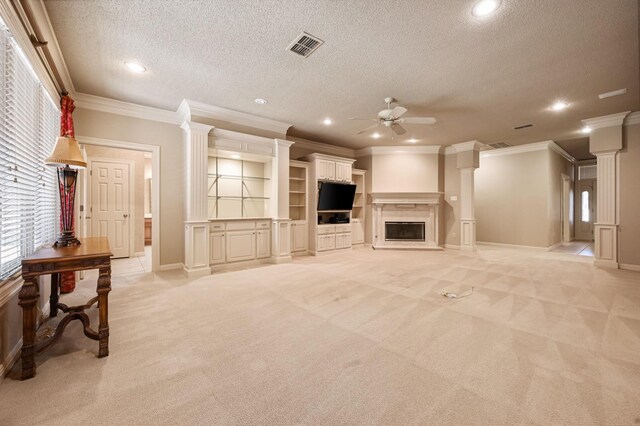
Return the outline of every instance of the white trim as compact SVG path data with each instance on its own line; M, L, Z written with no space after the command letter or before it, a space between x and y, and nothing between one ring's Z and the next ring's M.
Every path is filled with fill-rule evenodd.
M188 99L183 99L177 110L178 115L182 121L191 121L194 116L207 118L234 123L262 130L274 132L284 136L292 125L274 120L250 114L219 107Z
M42 0L38 0L29 2L35 23L41 32L44 40L39 40L48 42L47 47L66 90L75 98L75 88L62 53L56 36L54 31L47 11Z
M50 96L56 106L59 106L60 98L56 84L53 82L36 49L31 42L29 36L22 25L18 13L11 5L10 1L0 1L0 16L9 29L12 35L23 52L41 83ZM20 2L14 2L16 5Z
M128 160L115 158L96 156L92 156L89 160L87 165L90 172L89 175L89 184L84 188L85 194L89 195L88 199L89 201L88 206L91 210L91 221L93 221L92 202L93 201L91 192L92 186L92 181L93 162L115 163L126 164L129 166L129 209L128 218L130 218L129 223L129 232L130 232L128 257L135 257L135 221L134 219L136 214L135 207L135 196L136 192L135 187L135 177L136 169L134 160ZM90 228L93 233L93 223ZM86 211L85 213L85 221L86 219Z
M455 148L456 152L475 151L479 150L485 147L486 146L485 144L481 142L476 140L472 140L472 141L465 142L451 145Z
M623 126L627 126L640 124L640 111L634 111L636 112L632 112L625 118Z
M518 154L543 150L548 149L552 150L559 154L572 163L575 164L576 162L575 158L570 155L563 149L553 141L549 140L550 141L545 141L509 147L494 149L487 151L480 152L480 157L488 157Z
M183 263L173 263L171 264L164 264L159 266L159 271L163 272L168 271L177 270L181 270L185 267Z
M593 130L606 127L616 126L620 126L624 123L625 118L631 111L627 111L623 112L600 117L591 118L582 120L583 124L589 127Z
M456 148L453 146L446 146L444 150L444 155L448 155L455 154L457 153Z
M626 264L619 264L619 269L626 270L635 271L640 272L640 265Z
M352 149L328 144L313 141L301 138L293 137L288 137L287 140L294 142L297 147L311 150L315 152L320 151L324 151L336 156L343 157L355 158L356 151Z
M275 141L278 146L281 146L286 148L290 148L296 142L276 138Z
M549 149L550 149L560 155L568 161L574 164L576 163L576 159L568 153L561 147L556 143L554 141L550 141L548 145Z
M460 245L448 244L444 244L444 247L447 249L453 249L458 250L460 249Z
M113 114L126 116L178 125L182 123L179 118L179 116L176 112L117 100L81 93L75 93L74 98L75 106L81 108L104 112Z
M23 341L22 336L11 350L5 360L0 361L0 385L7 374L13 367L20 357Z
M160 192L161 166L160 168L161 154L161 148L157 145L151 145L91 137L85 136L75 135L79 143L116 148L129 149L152 153L152 250L152 272L160 271L160 252L161 248L160 233L160 205L161 201Z
M440 154L444 148L439 145L429 145L427 146L376 146L363 148L355 151L355 157L359 157L382 154L401 154L405 153L414 154Z
M594 265L598 267L610 269L619 269L619 264L615 261L611 260L595 259L594 261Z
M134 252L133 257L144 257L146 253L144 252L146 251L142 251L140 252Z
M318 153L313 153L303 158L306 159L310 159L308 160L314 161L317 159L323 159L333 161L337 161L345 163L349 163L353 164L356 160L354 159L339 157Z

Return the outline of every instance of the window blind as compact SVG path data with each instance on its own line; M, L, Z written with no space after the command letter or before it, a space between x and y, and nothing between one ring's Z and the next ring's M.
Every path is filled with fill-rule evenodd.
M54 168L44 166L44 160L52 150L58 131L59 113L56 106L40 83L26 58L4 24L0 22L1 35L0 40L0 189L0 280L4 280L19 269L21 259L42 245L53 240L57 231L57 192Z

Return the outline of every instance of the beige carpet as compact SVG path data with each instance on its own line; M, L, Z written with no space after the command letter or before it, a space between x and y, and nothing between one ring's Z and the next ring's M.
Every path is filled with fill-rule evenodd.
M60 343L37 358L38 376L22 383L16 367L0 387L0 424L263 424L267 425L412 424L608 424L632 424L640 422L640 273L596 269L582 257L544 253L483 247L478 253L356 250L317 258L299 257L293 263L241 270L189 281L174 273L115 276L110 300L111 356L97 360L97 342L82 338L79 324L72 324ZM474 294L462 300L448 300L439 295L442 290L463 291L474 285ZM81 284L82 291L65 299L82 299L90 293L87 283Z

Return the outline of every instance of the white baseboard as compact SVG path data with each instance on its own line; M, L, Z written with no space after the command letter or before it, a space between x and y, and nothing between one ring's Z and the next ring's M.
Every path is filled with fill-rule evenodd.
M609 260L595 259L594 261L594 265L598 267L612 269L617 269L619 268L619 264L617 262Z
M640 265L626 264L619 264L619 269L626 270L635 271L640 272Z
M189 269L188 270L186 266L184 268L183 266L183 271L187 278L191 279L194 278L198 278L206 276L211 275L211 268L208 266L201 267L196 269Z
M559 242L557 243L552 245L548 247L547 246L547 251L551 251L558 247L562 246L563 244L563 242Z
M550 249L547 247L532 246L522 245L506 244L502 243L486 242L481 242L479 241L475 244L479 245L494 246L499 247L510 248L527 249L541 251L547 251Z
M139 252L135 252L133 256L136 257L143 257L145 256L145 252L143 251Z
M180 263L174 263L172 264L166 264L160 265L160 268L159 268L161 272L175 270L181 270L184 268L184 264Z
M459 245L449 244L444 244L444 247L447 249L454 249L459 250L460 248L460 246Z
M22 338L20 338L16 344L12 349L5 360L0 363L0 385L7 374L13 367L20 357L22 344Z

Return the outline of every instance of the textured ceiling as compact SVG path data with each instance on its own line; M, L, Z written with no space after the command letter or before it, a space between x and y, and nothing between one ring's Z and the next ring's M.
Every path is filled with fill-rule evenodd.
M375 145L398 144L411 137L419 139L419 144L444 145L477 139L486 143L507 142L515 145L534 141L576 139L583 119L639 108L638 0L502 0L502 7L489 19L477 20L469 13L476 0L417 0L379 1L291 0L273 1L201 0L168 1L150 0L57 0L44 2L77 91L175 111L183 97L293 124L290 135L356 148ZM369 134L355 135L368 123L346 120L350 117L375 117L386 96L393 96L410 111L405 116L431 115L439 119L435 126L406 125L408 133L391 141L389 129L384 129L384 137L375 141ZM285 50L301 31L308 32L326 41L311 57L303 58ZM123 68L123 61L134 59L148 67L148 73L134 76ZM627 87L626 95L599 101L597 94ZM547 106L561 98L572 105L561 113L549 111ZM535 127L515 132L512 127L530 123ZM253 101L257 97L268 99L268 105L257 105ZM321 124L327 116L336 121L331 127Z

